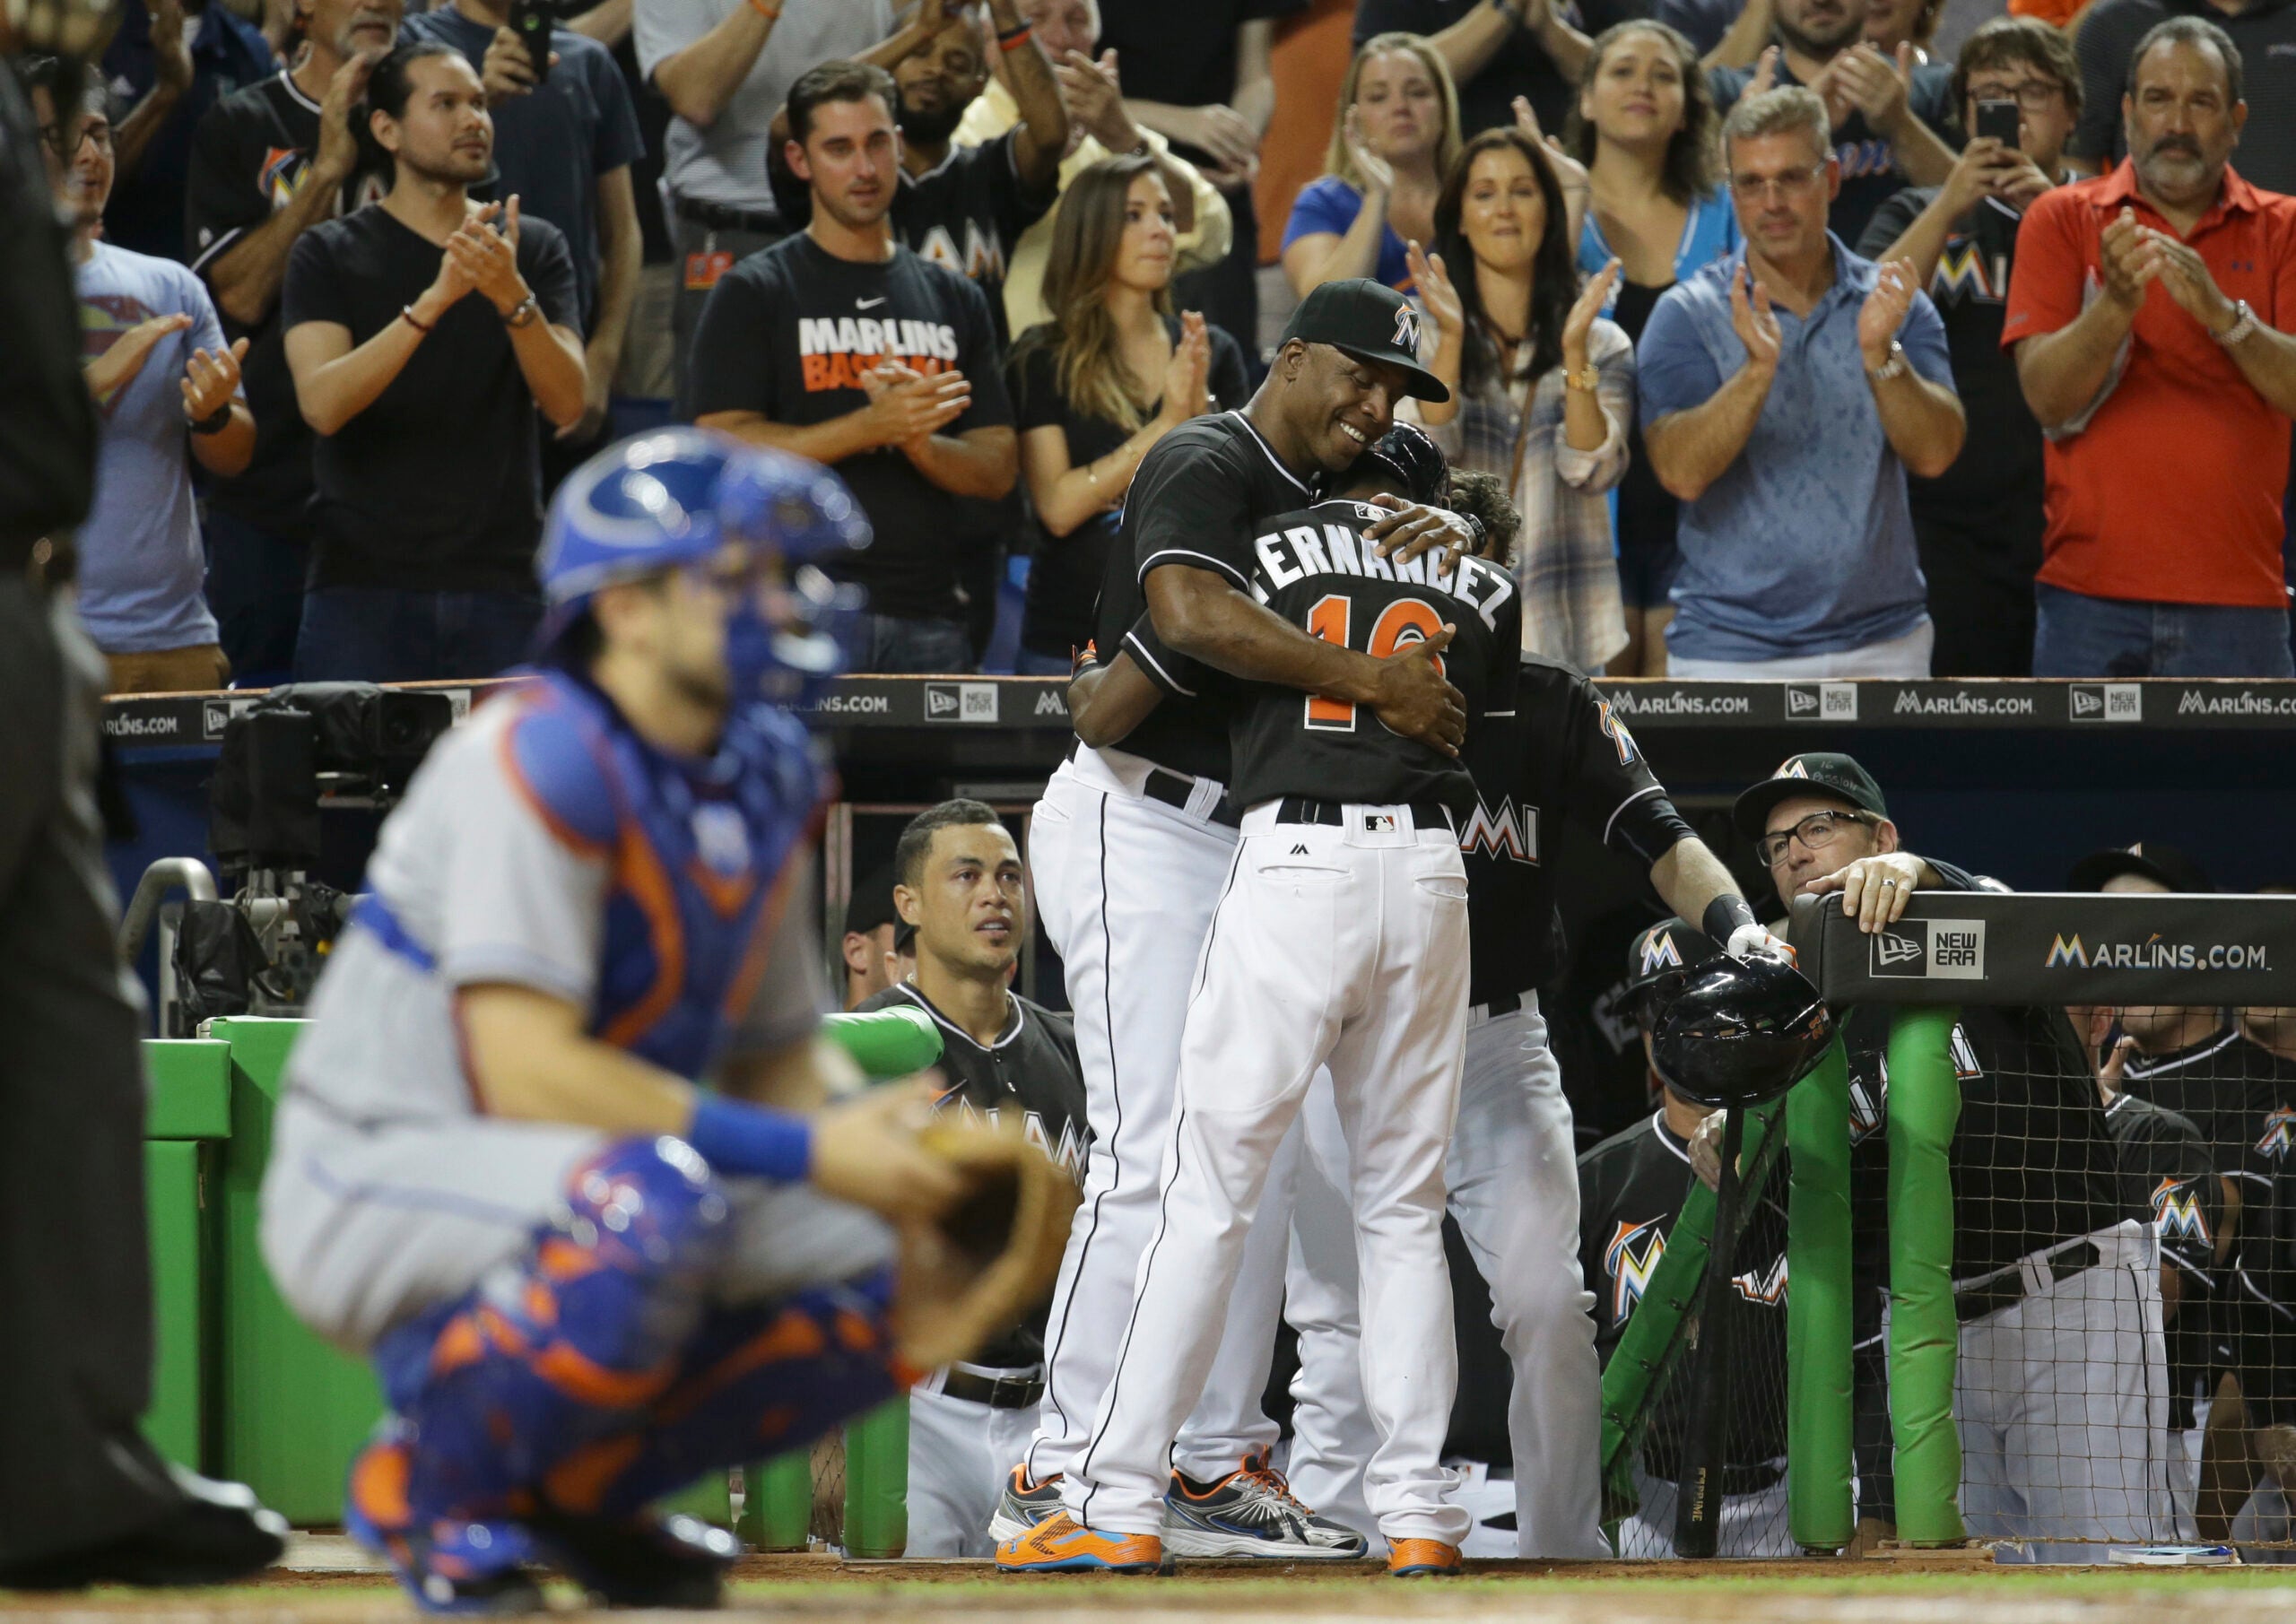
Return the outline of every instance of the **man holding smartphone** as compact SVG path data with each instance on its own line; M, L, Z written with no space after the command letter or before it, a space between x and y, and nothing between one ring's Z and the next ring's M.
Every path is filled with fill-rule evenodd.
M1936 676L2026 676L2031 672L2034 624L2033 578L2040 564L2043 519L2042 435L2019 386L2013 358L2000 348L2009 281L2022 212L2039 196L2065 179L2062 151L2081 114L2082 83L2072 46L2063 32L2032 18L2004 17L1984 23L1965 43L1954 69L1953 98L1974 137L1941 186L1902 190L1880 205L1857 247L1860 254L1878 261L1909 259L1944 320L1956 386L1970 425L1963 452L1942 475L1909 479L1909 499L1935 635L1930 671Z

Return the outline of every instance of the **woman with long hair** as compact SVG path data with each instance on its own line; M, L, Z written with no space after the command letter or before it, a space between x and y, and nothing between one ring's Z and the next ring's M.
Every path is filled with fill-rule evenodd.
M1422 36L1403 31L1371 37L1355 54L1344 78L1323 177L1300 190L1285 229L1282 262L1288 281L1300 298L1324 282L1370 276L1398 291L1412 291L1406 245L1431 238L1434 204L1460 141L1457 91L1442 58Z
M1597 38L1586 65L1570 141L1590 172L1591 200L1578 247L1578 265L1587 273L1615 258L1622 271L1608 316L1636 343L1662 293L1703 265L1735 251L1740 239L1735 213L1718 187L1716 109L1694 45L1663 22L1631 22L1613 26ZM1676 501L1659 484L1644 455L1638 423L1630 434L1630 465L1618 488L1615 508L1618 565L1629 643L1609 669L1619 675L1661 675L1665 670L1665 630L1674 613L1668 595L1679 565L1675 544Z
M1017 669L1023 673L1067 673L1073 650L1091 641L1104 564L1116 535L1115 514L1143 456L1164 434L1193 416L1240 404L1249 393L1241 352L1231 338L1193 312L1175 317L1170 300L1175 231L1170 195L1152 154L1109 158L1079 172L1064 193L1042 286L1053 319L1020 335L1007 366L1018 430L1020 460L1039 533L1028 581Z
M1606 496L1625 470L1634 386L1632 350L1624 332L1599 314L1618 277L1613 260L1579 287L1563 190L1544 147L1518 127L1484 131L1465 146L1452 165L1433 213L1435 253L1409 250L1420 296L1438 331L1430 369L1453 389L1451 401L1413 404L1455 467L1494 474L1503 481L1524 521L1515 570L1522 595L1523 647L1590 673L1600 670L1627 642Z

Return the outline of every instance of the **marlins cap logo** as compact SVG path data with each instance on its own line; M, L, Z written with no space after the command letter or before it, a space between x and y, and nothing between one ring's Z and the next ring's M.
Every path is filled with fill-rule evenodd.
M1683 968L1683 960L1669 931L1664 931L1648 938L1642 945L1639 974L1644 977L1653 976L1665 968Z
M1393 343L1397 348L1416 355L1421 344L1421 316L1416 307L1407 302L1397 307Z
M2152 1202L2161 1238L2187 1238L2204 1245L2213 1244L2198 1191L2194 1181L2164 1177L2154 1192Z
M1810 776L1805 762L1800 757L1794 757L1781 763L1772 775L1773 778L1796 778L1806 780Z

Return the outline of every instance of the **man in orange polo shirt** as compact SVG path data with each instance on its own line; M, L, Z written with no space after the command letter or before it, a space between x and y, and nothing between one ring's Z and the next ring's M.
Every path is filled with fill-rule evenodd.
M2037 676L2292 676L2282 540L2296 391L2296 199L2257 190L2227 163L2246 117L2240 53L2214 24L2186 15L2157 24L2137 45L2123 106L2130 156L2106 177L2046 193L2027 213L2019 238L2003 343L2015 352L2022 391L2048 435L2045 561L2038 578Z

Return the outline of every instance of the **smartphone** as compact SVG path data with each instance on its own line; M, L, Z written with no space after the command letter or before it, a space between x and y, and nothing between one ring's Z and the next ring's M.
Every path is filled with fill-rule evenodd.
M1974 135L1979 138L1990 137L1998 140L2005 148L2017 148L2020 136L2020 110L2017 103L2011 100L1987 100L1977 103ZM513 27L517 26L514 11Z
M513 0L509 12L509 27L526 45L534 75L538 83L549 78L553 16L550 8L539 0Z

